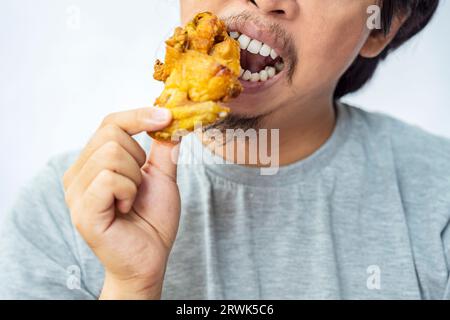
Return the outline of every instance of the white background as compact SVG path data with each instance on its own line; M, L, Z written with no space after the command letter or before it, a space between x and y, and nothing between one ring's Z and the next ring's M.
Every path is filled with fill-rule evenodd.
M11 207L20 186L26 183L52 155L82 147L101 120L103 116L113 111L151 105L161 88L152 78L152 67L156 56L160 56L163 51L163 41L177 23L178 9L177 0L136 0L122 1L100 0L0 0L0 143L1 151L0 174L0 214ZM450 61L450 1L442 0L440 11L428 29L384 63L371 84L362 91L348 100L367 109L385 112L438 134L450 137Z

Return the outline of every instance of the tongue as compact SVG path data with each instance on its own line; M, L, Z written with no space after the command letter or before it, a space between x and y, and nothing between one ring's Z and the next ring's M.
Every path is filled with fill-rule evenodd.
M267 66L272 65L276 62L270 56L266 57L264 57L258 54L253 54L246 50L241 50L241 58L240 60L241 66L244 70L248 70L252 72L258 72L265 69L264 68Z

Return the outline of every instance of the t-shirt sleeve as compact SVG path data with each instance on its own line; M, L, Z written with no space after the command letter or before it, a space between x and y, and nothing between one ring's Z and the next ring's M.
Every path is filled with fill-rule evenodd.
M92 299L96 298L85 286L82 280L74 228L72 226L69 213L64 201L64 194L61 180L64 171L61 165L61 156L59 158L49 162L46 166L21 192L15 204L11 210L1 215L0 232L0 299Z

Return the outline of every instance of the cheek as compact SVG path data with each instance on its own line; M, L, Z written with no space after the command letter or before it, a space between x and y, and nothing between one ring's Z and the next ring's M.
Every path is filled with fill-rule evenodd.
M341 76L357 56L363 44L369 33L366 27L365 6L357 6L345 12L335 8L325 11L320 15L313 15L305 16L302 22L303 27L299 27L298 30L302 30L298 37L299 61L296 77L299 77L299 81L311 86L315 86L322 90L324 86L334 86ZM315 88L309 88L311 91Z

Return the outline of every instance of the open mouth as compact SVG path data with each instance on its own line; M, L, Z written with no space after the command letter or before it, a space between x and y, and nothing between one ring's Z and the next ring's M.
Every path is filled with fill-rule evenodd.
M240 79L249 82L265 82L271 79L284 70L285 64L281 56L272 48L269 45L237 31L232 31L229 36L238 41L241 49L241 60L240 58L241 66Z

